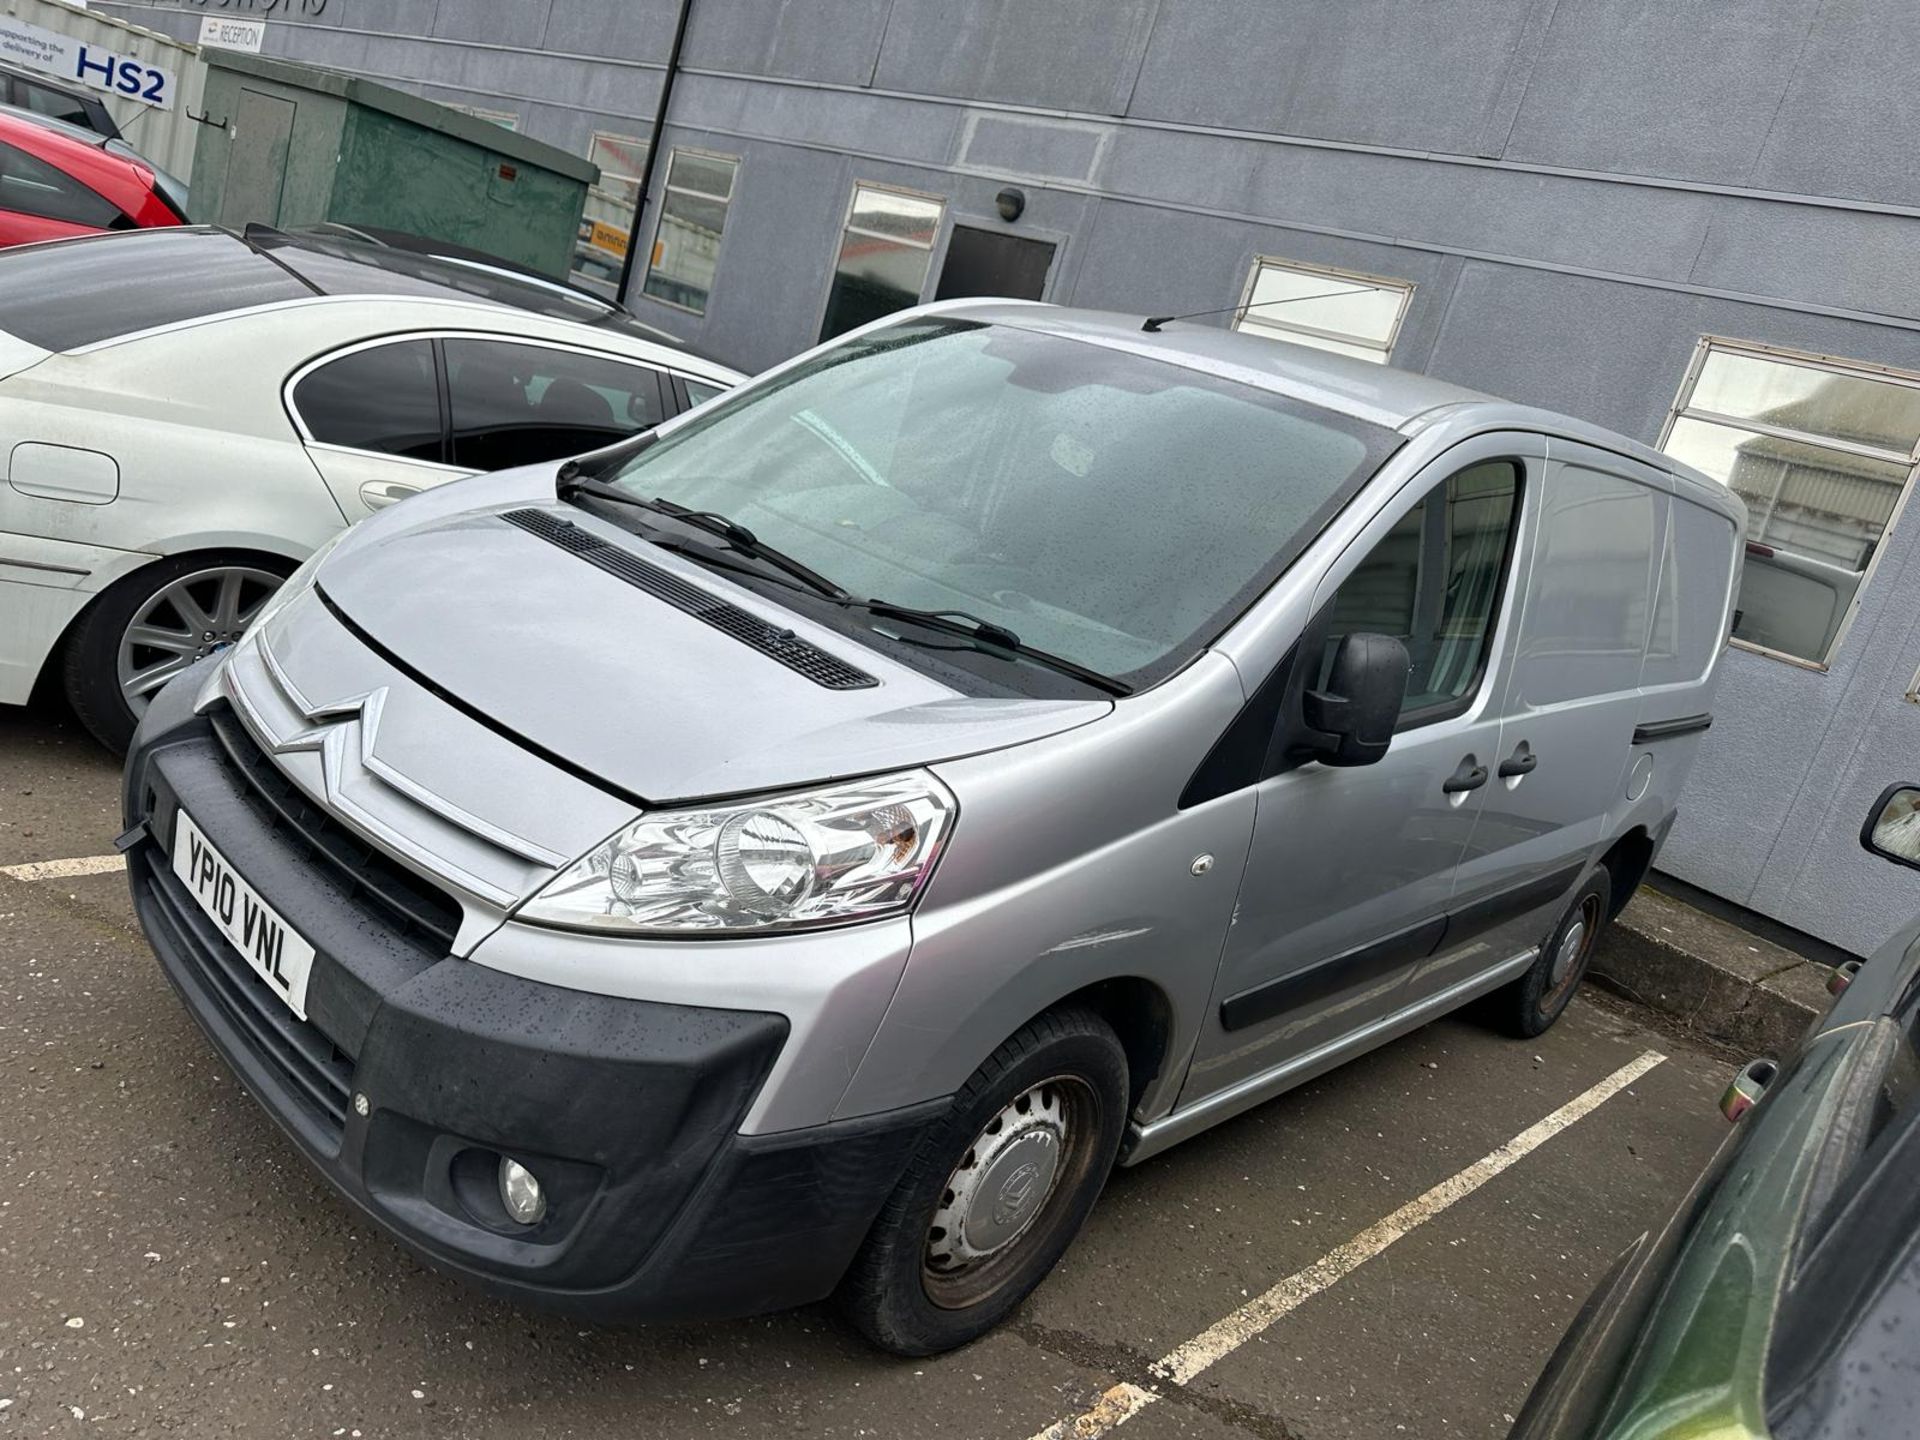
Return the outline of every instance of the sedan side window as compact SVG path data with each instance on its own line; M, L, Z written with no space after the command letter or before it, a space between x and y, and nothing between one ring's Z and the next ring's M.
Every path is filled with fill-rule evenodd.
M0 143L0 209L104 230L125 224L125 218L114 204L63 171L11 145Z
M560 459L599 448L659 423L664 418L659 375L641 366L567 350L478 339L448 338L444 343L452 424L452 463L463 468L490 471Z
M1474 465L1454 475L1415 505L1347 578L1334 597L1326 651L1328 661L1339 639L1352 632L1390 634L1406 643L1412 666L1401 728L1448 717L1469 704L1481 678L1498 613L1519 514L1519 466L1504 460Z
M432 342L422 339L378 345L353 352L323 365L303 378L293 392L292 403L315 442L423 461L443 462L443 429Z

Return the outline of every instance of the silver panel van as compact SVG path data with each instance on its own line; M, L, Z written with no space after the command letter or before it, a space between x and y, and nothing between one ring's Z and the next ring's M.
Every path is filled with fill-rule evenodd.
M632 442L567 463L463 481L393 507L348 532L291 578L239 644L182 675L150 704L125 770L126 848L138 916L186 1005L251 1091L349 1202L421 1255L507 1295L621 1319L736 1316L836 1295L864 1335L905 1355L957 1346L1001 1320L1064 1253L1115 1163L1132 1164L1469 1001L1522 1037L1552 1025L1661 845L1710 707L1742 554L1743 506L1724 488L1621 436L1406 373L1217 329L1002 302L955 302L896 315L800 357Z

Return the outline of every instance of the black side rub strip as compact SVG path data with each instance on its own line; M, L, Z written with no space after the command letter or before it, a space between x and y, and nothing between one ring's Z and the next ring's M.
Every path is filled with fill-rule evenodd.
M1492 895L1450 912L1447 939L1457 945L1550 902L1565 894L1586 870L1585 862L1577 861L1539 879Z
M1308 1007L1335 994L1437 954L1446 943L1459 944L1564 895L1586 869L1581 861L1543 877L1485 898L1477 902L1226 999L1220 1006L1221 1029L1231 1032L1267 1021L1292 1010Z
M1364 947L1316 964L1225 1000L1220 1008L1221 1028L1230 1032L1258 1024L1294 1009L1308 1007L1346 988L1363 983L1431 955L1439 948L1448 930L1448 921L1443 915Z
M1714 717L1709 713L1644 724L1637 727L1633 733L1632 744L1637 746L1708 730Z
M641 559L563 519L533 508L501 513L501 520L565 551L686 614L717 629L820 686L832 690L851 690L875 687L877 680L798 636L708 592L668 570Z

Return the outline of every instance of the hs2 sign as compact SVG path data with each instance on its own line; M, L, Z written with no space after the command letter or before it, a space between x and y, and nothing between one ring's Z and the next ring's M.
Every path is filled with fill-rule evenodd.
M76 43L73 78L93 87L124 95L164 110L172 108L171 75L167 71L86 43Z
M174 107L175 76L168 68L118 52L108 46L52 31L10 16L0 15L0 59L166 111Z

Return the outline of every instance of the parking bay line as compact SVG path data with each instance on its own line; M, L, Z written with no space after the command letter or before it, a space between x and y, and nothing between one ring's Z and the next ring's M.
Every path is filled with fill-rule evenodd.
M122 870L125 864L124 857L118 854L98 856L82 857L0 866L0 875L19 881L36 881L50 879L71 878L109 873Z
M1649 1050L1477 1161L1438 1184L1309 1265L1275 1284L1199 1335L1166 1354L1150 1368L1157 1380L1183 1386L1313 1297L1326 1290L1401 1239L1476 1190L1647 1074L1667 1058ZM1098 1440L1165 1395L1160 1391L1125 1381L1108 1389L1083 1413L1057 1421L1031 1436L1031 1440Z

